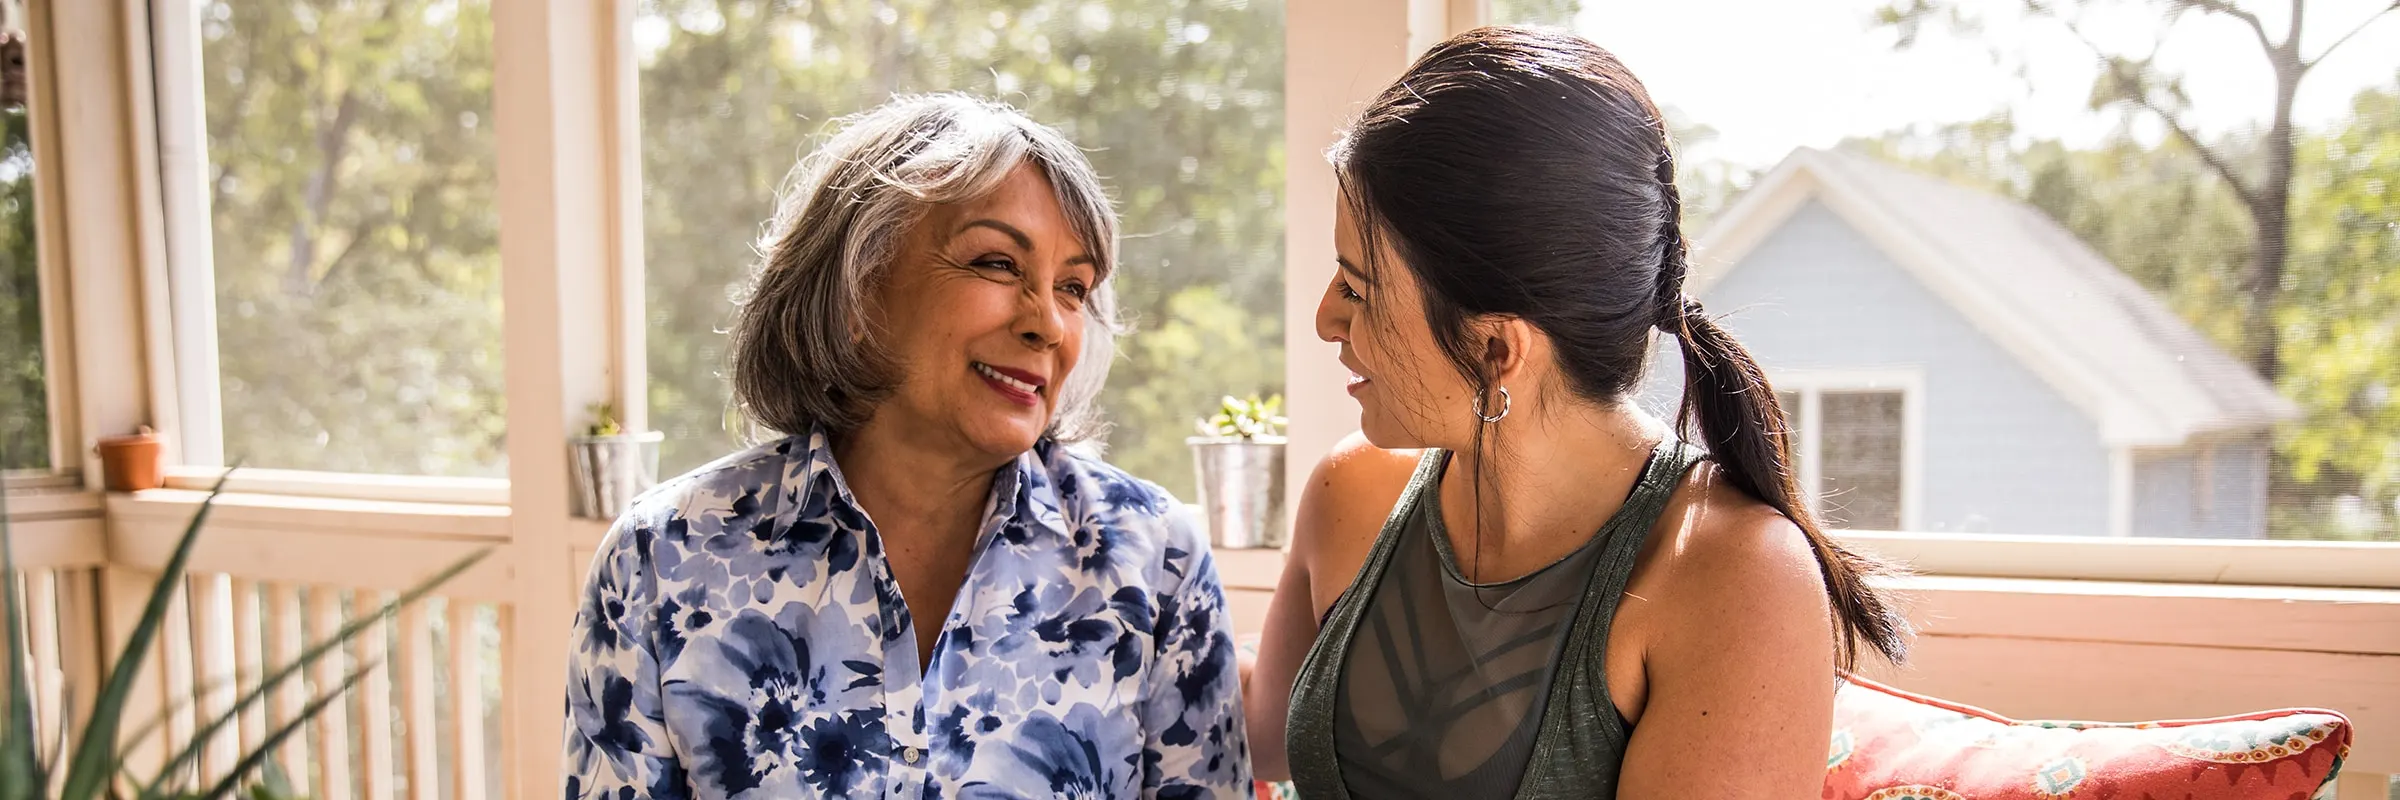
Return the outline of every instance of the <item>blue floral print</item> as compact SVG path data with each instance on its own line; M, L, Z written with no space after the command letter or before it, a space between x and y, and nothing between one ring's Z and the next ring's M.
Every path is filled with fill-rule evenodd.
M821 432L762 445L711 465L650 492L613 528L591 565L572 635L565 763L567 800L830 798L1247 798L1251 793L1229 622L1208 546L1158 488L1047 441L998 472L969 573L926 664L919 664L915 628L873 525L852 499Z

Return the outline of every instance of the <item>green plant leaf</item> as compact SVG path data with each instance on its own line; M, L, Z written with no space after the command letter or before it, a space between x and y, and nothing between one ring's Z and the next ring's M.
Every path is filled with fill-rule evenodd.
M263 762L260 772L260 781L253 786L254 794L262 799L271 798L278 800L285 798L295 798L299 796L279 762L270 757Z
M47 783L46 771L40 763L30 704L30 691L24 667L31 662L18 611L19 596L18 573L13 555L13 534L9 524L4 491L0 491L0 612L6 615L4 653L7 658L8 689L6 730L0 732L0 800L33 799Z
M311 645L292 661L263 676L257 685L246 691L224 714L197 730L183 748L166 762L159 776L149 783L149 792L157 792L170 777L177 774L199 757L203 745L219 731L230 725L250 706L264 701L268 693L329 653L395 614L399 608L417 601L489 556L492 549L487 547L462 558L385 602L374 611L351 620L326 638Z
M270 760L275 749L322 713L326 707L345 696L368 672L381 666L381 659L353 671L336 687L322 694L300 709L295 718L260 741L258 747L246 755L216 784L198 796L207 800L235 797L241 779Z
M227 479L239 468L238 464L219 477L185 529L159 577L135 627L122 648L102 691L96 696L83 733L69 765L59 800L95 800L105 789L118 754L115 747L122 714L139 673L144 654L148 653L168 608L173 591L181 587L191 553L203 525Z

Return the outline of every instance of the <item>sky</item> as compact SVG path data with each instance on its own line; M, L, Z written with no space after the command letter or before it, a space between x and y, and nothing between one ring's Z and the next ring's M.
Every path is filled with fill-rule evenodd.
M1871 24L1880 0L1586 0L1575 29L1622 58L1661 104L1717 131L1714 140L1689 145L1687 160L1719 160L1746 167L1767 167L1798 146L1830 147L1847 136L1978 119L2008 108L2024 136L2091 144L2118 127L2118 114L2092 112L2086 103L2096 68L2091 49L2055 21L2027 21L2016 15L2021 0L1969 0L1986 20L1982 33L1964 39L1931 25L1912 51L1894 52L1895 32ZM2102 48L2137 55L2157 49L2159 63L2184 74L2197 128L2206 136L2258 126L2271 108L2275 83L2253 32L2237 20L2193 13L2162 29L2155 0L2080 3L2100 8L2081 25ZM2309 73L2295 103L2295 119L2304 126L2323 125L2347 116L2350 99L2360 88L2392 84L2400 73L2400 11L2384 14ZM2304 56L2313 57L2392 0L2309 0L2302 37ZM2289 0L2246 0L2278 40L2288 24ZM2141 139L2154 142L2164 130L2144 119L2130 129Z

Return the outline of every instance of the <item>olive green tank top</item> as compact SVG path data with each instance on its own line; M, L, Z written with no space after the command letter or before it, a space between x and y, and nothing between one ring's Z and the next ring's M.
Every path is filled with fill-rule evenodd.
M1293 785L1308 800L1399 797L1490 798L1612 798L1629 730L1608 694L1604 666L1609 628L1643 543L1685 472L1704 456L1698 449L1669 441L1658 446L1622 507L1583 546L1534 573L1498 584L1471 584L1459 573L1440 520L1439 483L1449 455L1436 449L1425 454L1351 587L1334 602L1294 683L1287 737Z

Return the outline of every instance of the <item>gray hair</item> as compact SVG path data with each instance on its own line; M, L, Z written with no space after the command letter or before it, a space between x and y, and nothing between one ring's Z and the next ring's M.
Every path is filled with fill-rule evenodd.
M896 97L881 107L843 119L833 137L792 169L758 249L762 256L749 297L741 303L731 332L734 400L751 423L786 434L805 434L818 425L835 434L857 428L897 386L899 371L866 316L872 290L890 267L905 234L935 206L968 201L990 194L1025 162L1042 169L1066 218L1095 260L1096 280L1085 306L1084 345L1077 364L1059 387L1055 413L1045 435L1064 442L1086 441L1104 432L1094 403L1113 359L1119 327L1110 279L1117 261L1117 222L1097 174L1080 150L1060 133L1003 104L948 93Z

